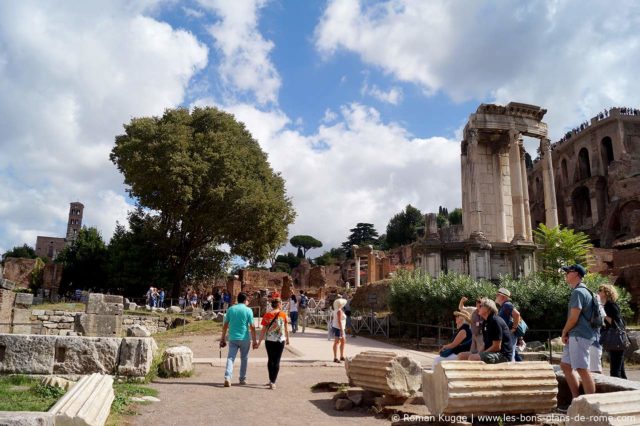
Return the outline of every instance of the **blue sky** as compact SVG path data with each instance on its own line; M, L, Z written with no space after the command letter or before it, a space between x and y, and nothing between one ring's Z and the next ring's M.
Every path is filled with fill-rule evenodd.
M618 1L615 8L598 1L530 2L518 4L504 0L481 2L454 1L262 0L174 0L34 1L0 1L0 173L0 251L25 243L34 245L37 235L64 235L69 201L85 203L85 225L97 227L108 241L118 220L124 224L131 202L126 195L122 177L108 159L115 137L132 117L161 114L165 107L211 105L228 111L244 122L268 155L273 168L283 174L298 215L289 235L312 234L322 241L326 249L340 245L357 222L372 222L382 234L390 217L410 203L425 212L461 205L459 150L461 128L480 103L524 102L543 106L552 140L609 106L640 106L637 76L640 65L640 5L634 1Z

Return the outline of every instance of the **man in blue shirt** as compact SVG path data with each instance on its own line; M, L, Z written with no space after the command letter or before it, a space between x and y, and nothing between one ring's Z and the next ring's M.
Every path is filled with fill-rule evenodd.
M246 384L246 374L250 347L249 332L250 331L254 349L257 347L256 335L253 317L253 312L248 306L249 301L246 294L241 292L236 299L238 303L232 306L228 309L224 319L222 334L220 345L222 347L226 346L226 335L228 330L229 347L224 380L224 386L228 388L231 384L233 370L233 366L238 350L240 350L241 360L239 384L242 385Z
M574 373L575 369L582 382L585 394L595 393L595 384L589 370L589 349L595 339L595 333L590 322L592 311L593 296L581 281L587 271L582 265L576 264L562 268L566 273L566 281L572 289L571 295L568 307L568 315L566 323L562 331L562 340L565 345L561 362L561 368L574 398L579 396L579 382Z

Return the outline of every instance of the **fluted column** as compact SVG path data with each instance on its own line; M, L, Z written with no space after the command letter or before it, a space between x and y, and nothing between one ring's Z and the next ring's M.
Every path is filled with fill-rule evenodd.
M479 137L477 129L469 129L467 136L468 141L467 162L469 170L468 176L470 185L469 192L470 204L469 202L470 212L470 233L482 233L482 223L481 218L482 208L479 191L480 186L479 181L480 177L478 167L479 156L478 149Z
M509 160L511 183L511 192L513 209L514 241L519 240L524 240L526 236L525 227L525 216L522 189L522 176L520 156L521 146L520 133L516 131L512 130L509 134L510 139L509 144Z
M543 184L545 208L545 216L546 226L550 228L558 227L558 219L556 197L551 150L550 140L546 138L542 138L540 144L543 166Z
M525 238L528 242L533 240L532 233L531 212L530 210L529 197L528 182L525 158L525 151L523 146L521 142L520 147L521 178L523 199L524 215Z

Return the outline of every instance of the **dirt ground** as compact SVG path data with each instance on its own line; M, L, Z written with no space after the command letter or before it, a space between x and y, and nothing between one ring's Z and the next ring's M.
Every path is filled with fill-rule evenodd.
M158 390L160 402L138 407L139 416L128 418L128 424L133 425L271 425L333 425L337 424L362 425L389 424L388 420L376 418L362 409L339 412L334 409L331 392L313 392L310 387L319 382L326 381L346 382L346 376L342 368L288 366L283 362L277 381L277 389L269 390L264 385L268 380L267 367L249 365L248 374L248 383L245 387L237 385L237 377L230 388L223 388L224 368L197 365L195 375L189 378L173 379L159 379L150 386ZM239 360L236 360L235 378L239 367Z

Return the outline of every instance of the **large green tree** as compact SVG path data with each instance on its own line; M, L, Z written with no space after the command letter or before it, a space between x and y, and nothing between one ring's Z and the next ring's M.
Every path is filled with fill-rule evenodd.
M59 293L63 294L68 289L73 288L96 289L103 289L107 287L107 259L108 253L107 248L102 237L97 229L93 227L83 227L78 234L77 238L71 245L64 248L56 257L55 261L64 265Z
M378 233L375 229L373 224L369 223L358 223L355 228L351 228L349 238L341 246L343 250L347 253L348 257L352 257L352 245L364 246L369 245L377 246L378 242Z
M386 245L390 248L392 248L411 243L418 239L418 229L424 226L424 222L423 215L420 210L408 204L404 210L393 216L393 218L388 223L386 231Z
M242 123L236 121L232 115L214 108L195 108L192 112L183 108L166 110L162 117L133 118L125 127L125 134L117 136L110 158L123 174L129 193L139 205L157 213L159 239L153 243L166 245L167 267L174 296L178 294L182 284L191 279L189 275L192 265L202 257L202 252L226 243L231 254L243 257L254 263L264 262L274 247L286 243L287 231L295 216L291 201L286 195L284 179L270 168L266 155Z
M307 251L314 248L318 248L322 247L322 242L311 236L307 235L297 235L290 238L290 243L292 246L302 250L302 258L306 257Z

